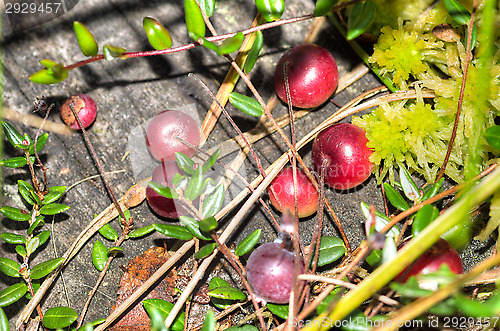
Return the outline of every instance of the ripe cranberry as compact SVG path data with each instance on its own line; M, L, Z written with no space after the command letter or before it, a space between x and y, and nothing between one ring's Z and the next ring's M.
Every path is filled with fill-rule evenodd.
M312 150L312 157L315 170L320 174L322 165L325 164L325 183L336 189L344 190L352 188L362 183L370 176L373 166L369 158L372 152L367 146L367 139L364 130L352 124L346 123L340 123L329 127L319 133L313 143Z
M289 84L291 101L293 106L301 108L314 108L319 106L328 100L334 92L338 84L338 71L336 61L330 52L320 46L313 44L301 44L294 47L285 53L279 61L276 67L274 75L274 83L276 92L280 99L287 103L285 84L285 64Z
M150 207L160 216L168 218L178 218L178 217L186 214L186 211L176 200L164 197L160 195L150 187L147 187L146 192L146 197ZM175 161L167 161L157 166L153 172L152 177L152 181L172 188L172 182L173 178L176 173L182 173L182 170L180 169Z
M291 291L293 285L294 267L294 253L283 247L284 243L274 242L264 244L253 251L248 260L246 268L248 282L257 298L262 301L281 304L289 302ZM305 264L301 257L300 264L298 267L299 273L304 272Z
M425 275L439 270L439 269L443 264L447 264L450 269L453 273L459 274L463 273L463 265L460 257L456 250L444 239L441 238L414 262L397 276L395 280L404 283L412 276ZM408 241L404 241L400 247L400 248L404 246Z
M271 183L268 191L271 202L275 208L282 212L280 205L286 210L287 210L293 215L295 210L294 204L295 204L294 192L293 169L292 167L283 168ZM318 208L319 195L317 190L307 176L301 169L297 169L297 182L298 186L297 191L298 215L300 218L309 216L315 213Z
M94 121L96 117L97 113L97 109L95 101L87 95L83 94L76 94L67 99L60 109L60 115L64 123L74 129L81 129L79 124L74 115L70 107L70 103L73 103L74 109L78 115L81 121L84 128L89 127Z
M164 161L175 160L175 152L181 152L190 157L196 153L194 149L187 146L176 137L188 142L193 145L198 146L200 142L200 137L199 128L195 120L190 116L182 112L174 110L167 110L160 113L154 117L147 128L146 137L146 142L149 150L153 157L163 162Z

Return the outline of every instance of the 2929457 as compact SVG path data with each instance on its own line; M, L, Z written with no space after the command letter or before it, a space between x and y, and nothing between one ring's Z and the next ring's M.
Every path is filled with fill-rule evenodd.
M7 14L26 14L45 13L49 14L62 12L64 10L61 2L43 2L39 3L33 2L30 3L26 2L19 2L13 3L8 1L5 5L5 9Z

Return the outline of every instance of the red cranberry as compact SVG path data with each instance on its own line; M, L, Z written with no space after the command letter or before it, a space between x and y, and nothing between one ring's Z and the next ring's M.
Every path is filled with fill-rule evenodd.
M318 107L329 99L337 87L338 83L338 71L335 59L328 51L320 46L313 44L301 44L294 47L285 53L279 61L276 67L274 77L274 83L276 92L280 99L287 103L285 84L285 64L290 90L291 101L293 106L301 108L311 108Z
M186 211L176 200L164 197L160 195L150 187L147 187L146 192L146 197L150 207L160 216L173 219L186 214ZM157 166L153 172L152 177L152 181L172 188L172 182L173 178L176 173L182 173L182 170L180 169L175 161L167 161Z
M315 170L320 174L323 163L325 167L325 183L336 189L344 190L352 188L362 183L370 176L373 166L369 158L372 152L367 146L367 139L364 130L352 124L346 123L342 123L333 125L320 132L314 141L312 148L312 157Z
M275 208L282 212L280 205L292 214L295 212L295 206L293 172L293 168L288 167L283 169L282 169L271 183L268 191L271 202ZM298 168L297 171L297 181L298 187L297 191L298 215L300 218L309 216L315 213L318 208L319 195L317 190L304 172Z
M262 301L281 304L289 302L291 291L293 285L294 267L294 253L284 248L282 243L274 242L264 244L253 251L248 260L246 268L248 282L257 298ZM298 268L300 274L305 269L305 264L301 257Z
M78 115L81 121L84 128L89 127L94 121L96 117L97 113L97 109L95 101L87 95L83 94L76 94L67 99L60 109L60 115L64 123L74 129L80 129L80 126L73 113L70 107L70 103L73 103L74 109Z
M187 146L182 142L175 138L179 138L197 147L200 142L200 137L199 128L195 120L190 116L182 112L174 110L167 110L156 115L149 124L146 134L146 140L148 148L153 157L161 161L175 160L175 152L181 152L190 157L196 153L194 149Z

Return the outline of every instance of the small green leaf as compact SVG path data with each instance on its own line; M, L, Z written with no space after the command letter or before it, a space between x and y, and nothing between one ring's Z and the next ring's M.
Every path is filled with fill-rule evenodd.
M198 0L198 2L202 11L204 12L207 17L213 16L211 15L213 14L215 7L215 0Z
M244 39L244 36L242 32L237 32L234 36L223 41L219 47L217 52L219 56L232 53L238 50L242 44Z
M262 230L261 229L257 229L252 233L241 241L237 246L235 250L235 255L240 256L241 256L247 253L254 248L260 238Z
M2 239L6 242L12 244L24 244L26 241L26 237L21 235L10 233L6 233L8 232L0 234L0 238Z
M16 168L21 167L27 164L27 159L24 157L14 157L12 158L0 160L0 164L6 167L12 168Z
M376 210L375 225L375 230L380 232L391 220L389 218L377 211ZM394 238L396 238L399 236L400 232L397 226L392 226L390 230L386 233L386 236ZM369 206L364 202L360 204L362 212L365 218L369 219L371 217L370 210Z
M34 293L36 293L40 287L40 283L34 282L32 282L32 285ZM28 291L25 296L28 300L31 300L32 298L32 296L30 292Z
M144 17L143 22L143 28L147 35L148 40L152 47L158 50L169 49L172 45L172 39L170 34L166 28L155 19L150 17Z
M9 331L10 331L9 322L9 320L7 316L2 308L0 308L0 330Z
M107 320L104 318L100 318L93 321L87 323L82 326L75 331L93 331L95 326L96 326L105 322Z
M120 214L118 218L119 222L119 223L121 227L124 227L124 223L125 223L129 224L130 218L131 220L131 215L130 210L127 209L123 211L123 215L124 215L126 219L124 220Z
M284 0L255 0L256 7L261 15L265 20L269 22L274 21L280 18L284 12L285 4Z
M215 163L217 160L221 152L221 150L220 148L216 150L205 162L202 167L202 172L205 173L212 168Z
M23 180L18 180L18 186L19 192L21 195L29 204L33 205L36 203L35 202L31 196L31 195L30 191L34 191L34 189L32 185L27 182Z
M195 219L185 216L180 216L179 221L184 224L187 229L196 237L202 240L210 241L212 238L208 236L203 235L200 230L199 227L199 223Z
M246 73L249 73L253 68L258 59L261 50L263 45L263 36L262 31L256 31L255 34L255 39L253 44L251 48L248 53L247 57L245 61L244 68L243 68Z
M45 230L38 234L36 237L38 237L40 242L39 241L39 246L41 246L48 240L50 236L50 232L49 230Z
M262 107L257 100L247 96L240 94L236 92L232 92L229 96L229 100L233 106L234 106L239 110L250 116L257 117L261 117L264 111Z
M209 290L212 290L221 287L230 287L230 284L222 278L214 276L210 281L209 284ZM223 300L214 297L210 297L211 302L218 308L223 310L230 306L232 302L231 301Z
M40 241L38 237L32 237L26 244L26 252L27 256L30 256L39 246Z
M31 219L31 216L29 212L14 207L4 206L0 208L0 212L5 216L13 220L18 221L27 221Z
M215 215L221 208L224 201L225 189L223 184L220 184L215 190L214 192L204 199L202 207L202 217L207 218Z
M346 250L345 246L342 240L339 238L331 236L323 236L320 240L320 244L318 258L317 266L321 267L322 266L329 264L337 260L345 254Z
M406 201L397 190L388 183L384 183L384 185L385 193L390 203L396 208L402 211L403 211L409 208L409 206L407 202Z
M468 11L461 3L456 0L443 0L444 5L446 9L450 15L454 20L460 24L465 25L468 23L471 17L470 13Z
M118 232L108 223L107 223L98 230L101 235L105 238L111 241L114 241L118 239L119 237Z
M77 312L71 308L62 306L60 307L54 307L47 310L44 315L42 322L45 327L51 329L62 329L67 327L73 323L78 317Z
M375 4L372 0L367 0L364 2L360 2L355 5L352 10L349 16L348 21L348 29L346 37L348 40L352 40L356 38L366 31L367 28L370 24L375 14L376 9Z
M102 271L103 270L108 259L108 256L107 249L103 243L98 240L94 243L92 250L92 261L94 266L98 271Z
M18 263L8 258L2 257L0 257L0 272L1 272L8 276L17 278L20 277L19 271L21 267Z
M328 14L338 2L338 0L317 0L314 11L314 16L322 16Z
M119 254L123 254L124 250L122 247L116 246L114 246L107 249L108 256L116 255Z
M184 0L185 18L186 26L188 34L192 35L193 34L200 37L204 37L206 32L206 28L202 13L200 8L195 0Z
M411 200L412 201L416 201L422 198L422 194L417 185L416 185L407 169L403 167L400 167L400 180L403 191L407 198Z
M10 123L3 121L2 120L2 124L5 135L8 140L13 146L17 145L22 144L23 140L24 140L22 135L16 130L14 126L13 127Z
M488 143L489 144L496 149L500 151L500 125L496 125L489 127L485 132L485 138Z
M374 268L378 267L380 264L382 260L382 256L381 254L382 250L373 250L366 258L366 262L371 266Z
M65 211L69 209L70 207L66 205L57 203L50 203L52 204L48 204L41 207L39 211L41 215L53 215L64 212Z
M124 48L114 46L107 44L106 43L103 47L103 54L105 59L109 61L117 58L126 59L126 55L122 55L126 52L126 49Z
M386 237L385 243L382 252L382 263L385 263L391 260L396 256L397 252L397 248L394 241L394 238L390 237Z
M246 294L240 290L236 288L229 286L221 286L223 287L218 287L209 291L208 294L211 298L212 297L225 300L236 300L240 301L246 299Z
M39 206L43 204L43 203L36 193L34 191L30 191L30 194L33 199L34 201L35 199L36 204L40 205Z
M205 320L202 327L201 327L200 331L216 331L216 324L215 315L213 311L212 310L208 310L205 317Z
M195 170L196 164L191 158L181 152L176 152L175 155L176 161L179 168L186 173L191 175L193 174Z
M216 44L208 40L204 37L199 37L198 35L191 33L190 32L189 36L198 43L202 46L217 53L219 52L219 46Z
M62 258L57 258L46 261L34 266L31 270L30 275L32 279L39 279L44 277L57 268L64 260L63 256Z
M28 289L27 285L24 283L18 283L13 285L12 285L0 292L0 307L4 307L9 305L17 301L24 296Z
M424 192L422 197L421 200L424 201L430 198L435 196L439 191L444 181L444 178L441 178L438 182L427 185L423 190Z
M176 199L178 198L178 194L172 189L163 185L153 182L149 182L148 186L152 188L155 192L166 198L172 199Z
M98 52L98 45L93 35L87 27L83 24L77 21L74 21L73 24L74 31L82 53L86 56L96 56Z
M203 180L202 167L198 167L189 181L184 192L184 195L187 200L192 201L196 199L199 195L203 186Z
M185 177L186 176L181 175L180 173L176 173L172 179L172 186L175 188L179 187L178 186Z
M186 229L185 227L177 225L163 224L154 223L153 226L157 232L159 232L163 234L168 237L176 238L182 240L188 240L193 238L193 234Z
M138 238L150 233L154 231L155 229L153 225L149 225L141 228L135 229L134 230L130 232L128 236L131 238Z
M37 84L55 84L63 81L68 77L69 72L63 65L58 64L50 69L43 69L29 76L29 80Z
M54 186L50 188L49 187L49 191L47 195L45 195L43 202L44 206L45 205L49 204L57 200L63 195L66 190L66 186Z
M24 245L18 245L15 247L15 251L24 259L26 257L27 253L26 249Z
M206 257L213 253L213 252L217 246L217 244L215 243L211 243L206 245L205 245L202 247L195 253L194 258L197 259L201 259Z
M48 133L44 133L38 137L37 140L36 147L36 151L39 152L45 145L48 139ZM35 146L36 145L32 144L29 150L29 154L35 154Z
M288 304L277 304L267 303L267 308L274 314L279 317L283 319L287 319L288 317L289 312L289 308Z
M217 220L213 217L209 217L205 219L204 219L199 222L199 227L202 232L208 233L212 231L213 230L217 229L218 225L218 224Z
M416 213L415 218L412 224L412 236L416 236L427 226L435 219L439 216L439 210L434 206L428 204L425 205Z
M30 235L32 234L37 227L40 227L44 225L45 223L42 215L38 216L34 223L27 229L27 234Z
M157 309L161 314L164 321L172 309L174 305L167 301L159 299L145 299L142 303L146 312L150 315L152 309ZM183 330L184 326L185 313L181 311L177 316L172 324L171 329L177 331Z

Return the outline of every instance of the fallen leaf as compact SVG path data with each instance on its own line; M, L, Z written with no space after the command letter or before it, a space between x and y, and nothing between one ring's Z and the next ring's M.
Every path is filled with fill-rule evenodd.
M438 38L444 41L449 42L455 42L459 40L460 40L461 36L458 30L459 29L454 28L449 24L439 24L433 28L432 33Z

